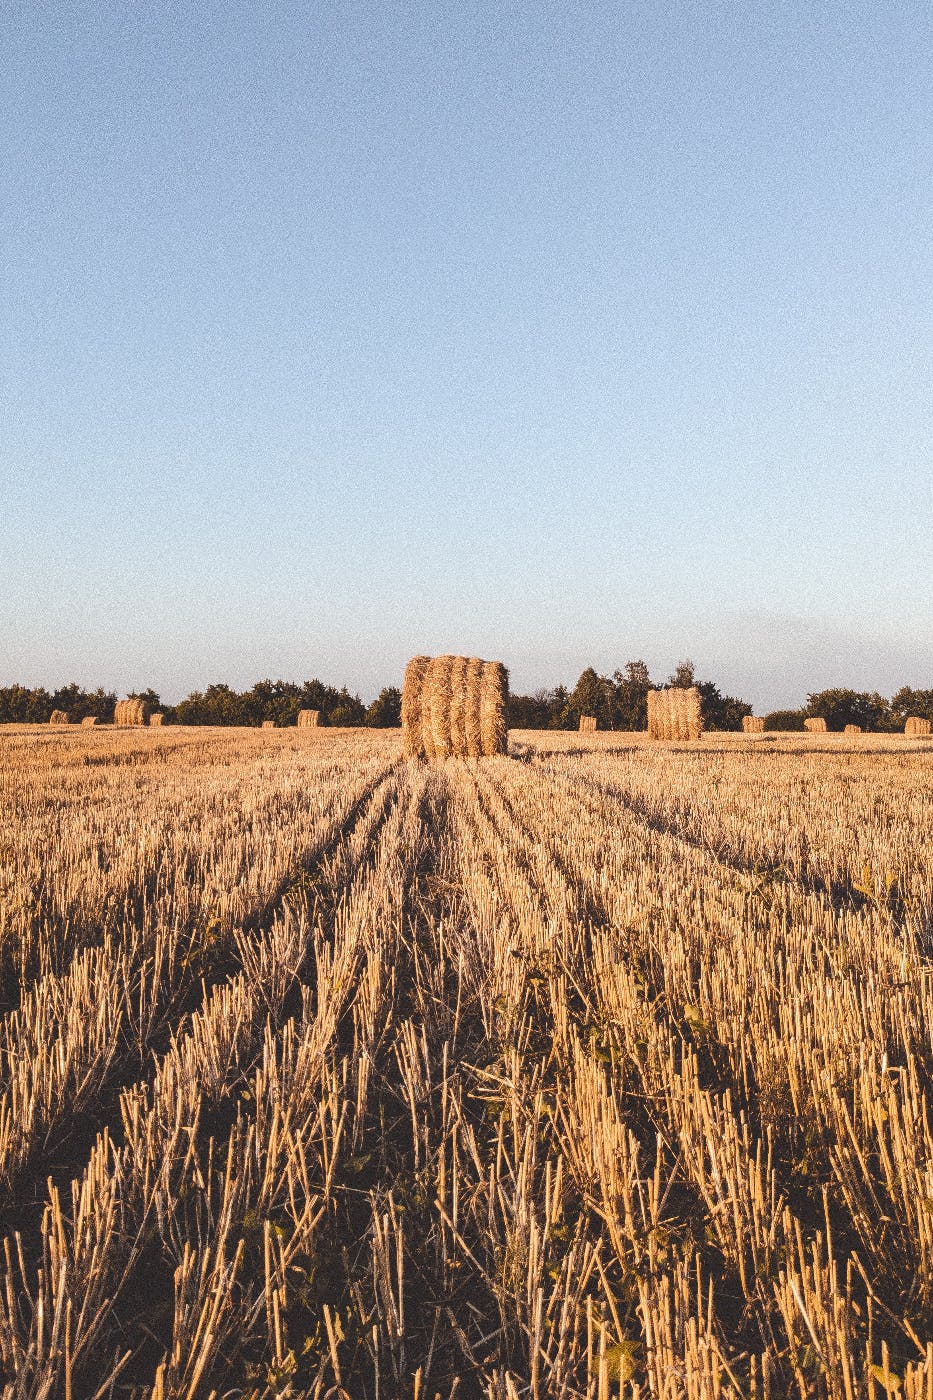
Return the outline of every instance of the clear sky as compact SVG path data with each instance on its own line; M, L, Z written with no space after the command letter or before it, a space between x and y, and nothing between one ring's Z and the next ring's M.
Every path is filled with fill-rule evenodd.
M0 12L0 683L153 686L170 701L213 680L320 677L372 696L416 652L457 651L504 659L519 691L643 657L662 679L681 657L758 708L802 701L808 688L933 686L933 13L927 3L789 0L611 3L354 0L10 3Z

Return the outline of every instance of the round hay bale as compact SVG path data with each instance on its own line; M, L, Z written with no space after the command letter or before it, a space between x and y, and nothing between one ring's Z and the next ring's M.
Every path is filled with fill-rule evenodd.
M81 727L96 727L100 722L98 716L88 716L81 719Z
M855 724L846 724L843 732L847 735L856 735L862 733L862 727Z
M306 709L302 709L298 711L297 722L297 727L319 727L319 720L320 714L319 710Z
M929 719L916 716L910 716L905 723L905 735L912 737L924 737L931 735L931 722Z
M444 655L436 658L416 657L406 667L402 704L403 742L406 755L442 759L450 756L477 757L507 752L507 716L508 674L500 662L484 662L477 658Z
M809 717L804 720L804 727L807 732L812 733L827 733L827 724L825 718L821 717Z
M137 698L128 698L118 702L115 707L114 720L115 725L123 727L144 725L148 722L149 714L149 708L147 703Z
M764 731L764 716L744 715L742 721L742 728L744 733L759 733Z

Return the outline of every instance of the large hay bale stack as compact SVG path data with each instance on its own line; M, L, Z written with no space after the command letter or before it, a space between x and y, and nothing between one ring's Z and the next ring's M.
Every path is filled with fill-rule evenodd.
M827 733L827 726L825 718L819 717L812 717L804 719L804 729L810 733Z
M929 719L913 716L907 719L905 723L905 735L912 737L922 737L931 735L931 722Z
M51 712L49 723L54 725L67 724L71 723L70 714L65 711L56 709Z
M742 728L744 733L760 733L764 731L764 716L744 715L742 721Z
M450 756L475 757L503 754L507 751L506 713L508 694L508 675L503 664L474 658L447 655L433 658L417 656L406 667L402 700L403 749L407 756L443 759Z
M150 726L161 727L164 723L165 717L163 712L153 712L149 718L149 722Z
M701 736L703 729L703 721L699 689L695 687L673 687L663 690L649 690L647 694L648 732L650 738L661 740L694 740Z
M319 710L306 709L302 709L298 711L297 720L297 727L319 727L319 722L320 714Z
M579 718L579 732L584 733L590 733L597 731L597 720L595 716L581 715Z
M98 716L86 716L81 721L81 727L97 727L100 722Z
M855 724L846 724L843 733L847 735L856 735L862 733L862 727Z
M147 703L137 698L128 698L118 702L115 707L114 718L115 725L122 727L147 725L149 717L149 708Z

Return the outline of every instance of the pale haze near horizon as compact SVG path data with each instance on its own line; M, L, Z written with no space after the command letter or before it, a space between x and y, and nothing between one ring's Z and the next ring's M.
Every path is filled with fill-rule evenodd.
M241 688L262 677L319 678L371 696L417 652L457 651L504 659L520 692L643 657L659 680L689 655L700 673L764 711L834 683L890 693L900 685L933 686L931 212L933 20L921 5L457 5L325 4L8 6L0 19L4 69L0 190L4 309L0 357L0 684L154 687L169 701L219 679Z

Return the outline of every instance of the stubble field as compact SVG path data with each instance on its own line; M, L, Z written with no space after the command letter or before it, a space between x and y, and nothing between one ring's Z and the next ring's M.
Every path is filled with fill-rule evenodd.
M710 736L693 745L650 744L641 736L513 733L510 758L405 763L397 731L201 730L76 731L5 728L0 737L0 1368L3 1397L350 1397L354 1400L583 1397L900 1397L933 1400L933 1146L929 1118L933 1036L933 744L901 738Z

